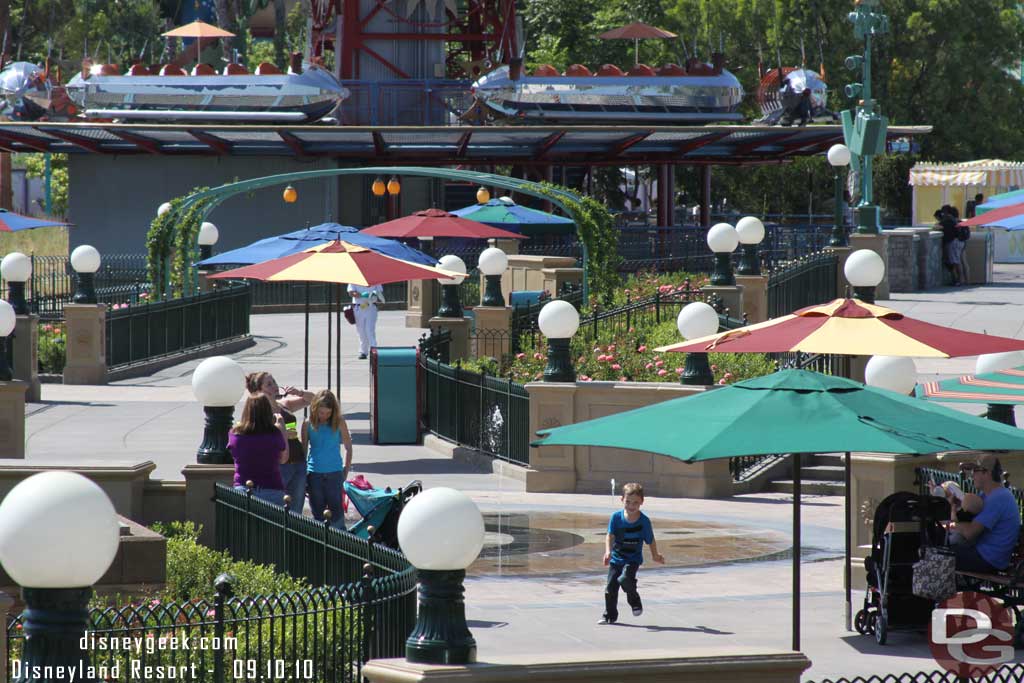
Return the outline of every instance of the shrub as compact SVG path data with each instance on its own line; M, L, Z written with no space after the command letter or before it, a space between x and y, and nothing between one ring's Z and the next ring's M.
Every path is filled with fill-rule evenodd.
M709 276L705 274L692 274L685 271L666 273L639 272L628 277L620 288L616 290L612 303L612 307L624 306L627 302L652 297L659 291L663 294L698 289L709 282Z
M66 361L66 331L61 323L46 323L39 325L38 344L37 348L38 356L38 371L42 373L62 374Z

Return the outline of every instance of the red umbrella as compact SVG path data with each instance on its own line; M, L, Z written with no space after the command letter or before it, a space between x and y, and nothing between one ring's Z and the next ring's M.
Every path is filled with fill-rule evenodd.
M636 63L639 63L638 54L638 41L641 39L668 39L677 37L677 35L669 31L639 22L634 22L625 26L605 32L599 35L599 38L608 40L613 39L633 39L635 44Z
M483 239L525 239L524 235L492 227L488 225L463 218L436 208L430 208L408 216L376 225L362 231L363 233L388 238L432 238L437 237Z
M973 218L962 221L959 225L976 226L997 224L1000 220L1014 217L1024 213L1024 203L1018 203L986 212Z

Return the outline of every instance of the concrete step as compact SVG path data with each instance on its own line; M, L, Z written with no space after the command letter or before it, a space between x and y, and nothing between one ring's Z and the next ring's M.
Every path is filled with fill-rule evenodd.
M845 491L843 480L836 480L830 481L826 480L814 481L801 480L801 494L829 495L843 495ZM764 490L768 492L786 493L793 494L793 480L778 480L770 483Z
M810 465L801 468L801 476L803 480L814 481L836 481L843 482L845 470L843 466L827 465Z
M816 465L826 465L842 467L844 466L845 455L841 454L817 454L812 457L811 464Z

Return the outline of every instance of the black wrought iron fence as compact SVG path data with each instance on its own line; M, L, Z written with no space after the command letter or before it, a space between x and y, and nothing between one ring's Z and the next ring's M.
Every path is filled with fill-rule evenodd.
M969 683L1024 683L1024 663L1014 663L1001 666L982 674L972 675L968 678L947 670L938 669L927 672L888 674L823 679L815 683Z
M421 351L420 360L424 381L425 426L432 433L450 441L516 464L529 465L529 396L524 386L512 381L450 366Z
M937 468L923 467L916 467L915 472L915 482L919 488L919 493L923 495L929 494L933 486L948 481L954 481L965 493L978 493L971 476L966 476L959 470L951 472ZM1004 481L1014 497L1020 510L1024 513L1024 490L1011 486L1008 475L1004 475Z
M511 353L519 353L522 349L523 338L535 339L539 333L538 320L540 310L553 298L543 293L539 300L531 303L515 305L512 309L510 323L510 335ZM568 302L578 309L582 306L582 288L567 282L556 298Z
M768 317L773 318L787 314L804 307L830 301L837 298L837 277L838 257L833 252L821 252L802 257L774 272L768 277L767 293Z
M124 307L110 310L106 317L105 339L107 368L123 367L166 355L178 353L249 334L249 320L251 301L250 288L246 285L236 285L187 297Z
M336 286L323 283L249 281L252 291L252 306L297 306L307 304L318 306L337 303L338 293ZM383 284L383 290L386 303L404 307L407 300L407 292L408 282L403 282ZM348 303L349 299L343 286L341 290L342 303Z

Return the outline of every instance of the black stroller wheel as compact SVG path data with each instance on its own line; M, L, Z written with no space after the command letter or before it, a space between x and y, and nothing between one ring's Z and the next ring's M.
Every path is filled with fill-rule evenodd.
M879 611L873 620L873 629L876 642L880 645L885 645L887 640L888 631L887 620L883 611Z
M870 620L868 612L865 610L859 610L855 616L854 622L854 626L857 632L862 635L870 635L871 631Z

